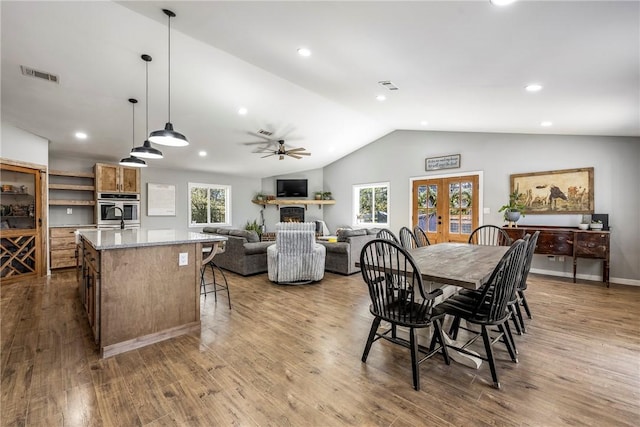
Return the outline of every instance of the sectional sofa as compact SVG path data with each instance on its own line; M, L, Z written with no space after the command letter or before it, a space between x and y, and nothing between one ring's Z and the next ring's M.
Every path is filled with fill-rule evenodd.
M214 262L220 267L244 276L267 272L267 247L276 243L272 241L262 242L255 231L218 227L205 227L201 232L224 235L228 237L224 252L215 256ZM337 242L317 241L326 247L325 271L346 275L356 273L361 270L355 267L355 263L359 260L360 253L364 245L375 237L377 230L357 229L359 230L343 229L337 231Z

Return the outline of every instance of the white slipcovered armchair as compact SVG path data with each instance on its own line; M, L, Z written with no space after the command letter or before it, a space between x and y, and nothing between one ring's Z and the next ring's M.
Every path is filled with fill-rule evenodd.
M303 284L321 280L324 275L326 248L315 242L315 223L304 223L282 222L277 224L276 243L267 248L268 277L271 281L282 284Z

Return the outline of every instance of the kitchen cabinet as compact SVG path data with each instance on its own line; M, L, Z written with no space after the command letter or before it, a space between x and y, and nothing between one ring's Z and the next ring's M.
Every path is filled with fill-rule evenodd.
M100 288L100 281L101 261L100 252L95 249L83 239L79 243L81 274L79 285L79 290L81 301L85 310L89 324L93 333L95 342L98 343L100 339L99 316L99 309L100 305L97 302L99 298Z
M114 193L140 193L140 169L117 165L97 163L95 165L95 179L96 191L99 193L103 192Z
M94 224L86 226L58 227L50 227L49 232L50 266L51 269L78 267L79 263L78 247L75 234L78 228L88 229L95 228Z

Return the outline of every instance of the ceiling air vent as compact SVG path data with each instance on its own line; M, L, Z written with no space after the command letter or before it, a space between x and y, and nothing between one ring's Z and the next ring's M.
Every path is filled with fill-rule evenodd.
M56 83L59 83L59 77L55 75L48 73L36 70L32 68L20 65L20 67L23 75L37 78L49 81Z
M273 132L268 131L263 129L259 129L257 133L261 135L268 136L268 137L273 135Z
M390 81L379 81L378 83L382 86L388 89L388 90L392 90L392 91L400 89L397 86Z

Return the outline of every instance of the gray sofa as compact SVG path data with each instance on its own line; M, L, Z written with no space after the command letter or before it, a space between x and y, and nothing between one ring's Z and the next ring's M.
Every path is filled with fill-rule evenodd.
M267 272L267 247L275 243L273 242L260 242L257 232L230 228L204 227L202 233L208 233L224 235L228 237L224 252L216 255L214 259L214 263L222 268L244 276Z
M365 244L376 237L377 229L340 229L336 232L338 242L317 241L326 247L325 271L328 271L345 275L349 275L359 272L360 268L355 267L355 263L359 261L361 250Z

